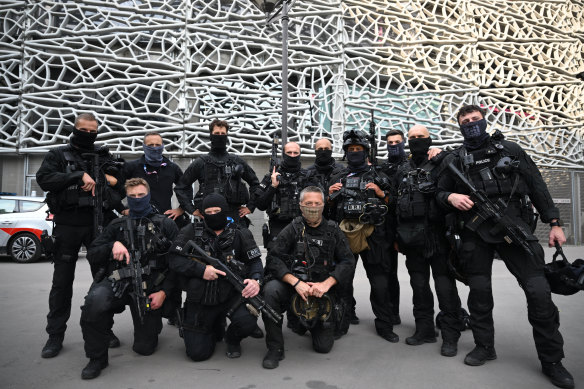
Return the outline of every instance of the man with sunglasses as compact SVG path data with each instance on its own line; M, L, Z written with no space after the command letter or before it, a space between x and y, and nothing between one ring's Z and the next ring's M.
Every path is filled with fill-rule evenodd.
M92 160L88 154L98 154L101 167L114 160L106 147L98 147L94 144L98 131L98 121L92 113L83 113L76 118L69 145L51 149L45 157L36 175L37 182L42 189L49 192L46 200L52 213L55 226L53 233L55 238L54 269L51 290L49 296L49 311L46 330L50 336L41 353L42 358L51 358L57 356L61 349L71 310L71 303L75 270L79 250L82 244L87 248L97 233L94 229L94 197L97 190L101 190L106 200L103 204L104 224L116 217L111 211L124 195L124 187L123 176L117 168L111 167L98 170L102 177L93 177ZM110 347L119 347L119 340L110 331ZM100 180L106 183L106 188L101 188L96 184ZM93 276L98 271L97 267L90 264Z

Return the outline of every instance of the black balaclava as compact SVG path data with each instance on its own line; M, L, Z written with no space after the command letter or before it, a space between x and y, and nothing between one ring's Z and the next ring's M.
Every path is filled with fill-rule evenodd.
M368 155L366 150L346 152L349 170L354 173L360 172L366 170L368 166L367 161L367 157Z
M475 150L481 147L489 137L486 131L487 123L484 118L477 121L471 122L464 124L460 125L460 130L464 138L463 144L467 150Z
M426 138L417 138L409 139L409 146L412 157L415 163L419 165L425 161L428 157L427 153L432 143L432 139L430 137Z
M211 145L211 151L218 154L225 153L227 148L227 135L222 135L212 134L210 135Z
M301 166L300 155L293 157L283 153L282 156L282 167L285 171L290 172L296 172L300 170Z
M332 150L324 149L315 151L316 157L315 162L315 166L319 171L323 170L326 171L332 169L335 162L334 158L332 156Z
M146 196L139 198L127 197L127 199L129 210L129 214L132 219L139 219L148 216L152 211L152 207L150 203L151 198L151 194L149 192Z
M401 160L405 157L405 144L403 141L399 143L392 145L387 144L388 156L388 161L391 162L397 162Z
M204 198L202 204L202 209L205 223L207 227L214 231L218 231L224 229L228 222L227 219L227 213L228 205L225 197L217 193L211 193ZM211 207L220 207L221 211L215 214L209 214L205 213L205 210Z
M87 132L79 130L76 128L74 128L70 140L71 144L77 148L83 150L93 151L94 147L94 143L97 136L97 132Z

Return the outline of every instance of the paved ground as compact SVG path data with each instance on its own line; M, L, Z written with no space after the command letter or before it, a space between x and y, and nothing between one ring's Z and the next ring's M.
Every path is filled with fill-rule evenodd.
M211 361L193 363L187 358L176 328L166 325L161 335L158 351L151 357L138 356L131 350L132 330L129 311L117 316L114 330L121 340L123 346L110 352L110 364L95 381L82 381L79 374L86 363L79 324L80 306L90 283L89 266L83 258L79 260L74 290L73 310L62 353L54 359L42 359L39 354L46 339L45 331L48 295L53 266L47 261L28 265L15 264L3 256L0 260L0 283L2 290L0 298L0 388L159 388L163 387L234 388L304 388L317 389L394 387L399 388L541 388L552 387L541 373L526 315L524 295L501 261L494 264L496 344L498 359L480 367L469 367L463 364L464 355L473 348L472 334L466 330L459 344L459 355L451 359L439 356L440 342L416 347L405 345L405 338L413 333L409 281L402 257L400 260L400 279L402 283L401 312L403 324L395 328L401 343L391 344L374 334L373 317L368 300L369 287L361 265L356 276L356 295L361 325L352 326L348 335L337 342L330 354L322 355L311 351L309 336L300 337L286 330L286 358L277 370L267 371L260 366L265 350L264 340L249 339L244 341L242 359L230 360L224 356L225 345L221 343ZM584 292L570 297L554 296L561 313L561 328L565 342L565 366L571 371L580 387L584 386ZM565 250L571 259L584 256L584 247L570 247ZM467 288L459 283L461 298L466 299Z

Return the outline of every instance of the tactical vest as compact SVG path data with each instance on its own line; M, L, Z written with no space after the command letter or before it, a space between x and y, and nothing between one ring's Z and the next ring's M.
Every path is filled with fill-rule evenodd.
M366 189L367 184L375 181L375 174L373 169L360 175L350 174L340 180L343 186L338 195L343 197L338 201L336 213L338 221L345 219L352 219L361 220L363 215L373 215L375 220L362 220L364 224L374 224L378 225L383 222L385 214L387 213L387 207L381 199L377 198L373 190ZM377 211L383 207L383 213Z
M478 190L482 190L490 197L508 197L513 194L519 196L523 194L524 190L518 186L519 175L517 173L518 162L514 156L509 155L500 142L492 140L487 147L474 151L468 152L463 148L459 149L459 154L463 169L469 179L475 186ZM509 164L502 166L501 162L509 161ZM457 193L466 193L465 189Z
M301 212L299 206L299 200L300 192L304 189L307 184L308 177L306 171L302 170L292 173L286 172L281 172L279 185L268 210L267 211L270 218L274 217L282 221L289 221L301 215Z
M441 214L435 200L436 186L435 180L432 176L432 172L437 166L429 160L419 168L413 168L409 160L398 167L397 174L401 179L398 188L396 206L396 214L399 221L409 221L419 219L437 220Z
M203 180L200 184L200 190L196 197L203 198L211 193L218 193L224 196L228 203L239 205L246 204L249 200L249 192L245 184L242 183L242 178L244 167L234 156L229 155L226 160L220 160L213 155L206 155L201 157L204 162Z
M306 281L315 282L321 282L327 279L335 267L334 260L334 252L336 244L334 236L335 229L337 225L334 221L323 219L326 224L325 234L312 236L306 232L306 227L302 217L297 217L291 223L295 233L295 244L293 254L293 262L291 265L291 270L294 275Z

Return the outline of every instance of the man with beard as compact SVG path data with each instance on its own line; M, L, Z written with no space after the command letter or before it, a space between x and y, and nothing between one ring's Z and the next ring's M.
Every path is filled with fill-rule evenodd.
M543 372L554 385L563 388L574 388L573 376L563 367L563 339L559 331L559 313L551 298L551 290L544 273L545 262L543 249L531 231L533 213L530 200L539 213L542 221L550 224L548 247L565 243L566 239L562 229L559 212L536 165L520 146L506 140L499 130L490 136L486 131L488 125L485 118L485 111L478 106L470 105L461 108L456 117L464 140L461 147L453 151L454 158L452 163L470 183L501 209L505 218L477 218L475 197L469 196L470 190L455 173L453 168L441 176L438 186L438 202L447 209L455 212L459 220L455 225L465 227L457 229L462 243L458 253L458 271L466 276L469 287L468 307L470 312L470 323L476 346L465 358L465 365L478 366L497 358L494 346L493 299L491 278L493 257L495 249L526 294L528 319L532 327L536 348ZM515 232L515 240L509 237L508 228Z
M214 353L216 342L224 338L227 345L226 355L230 358L237 358L241 356L241 340L251 335L257 326L257 317L251 314L242 299L254 297L259 293L263 275L261 253L248 229L229 220L227 210L230 206L221 194L209 194L202 201L203 222L198 220L184 227L173 244L173 253L170 258L170 267L181 277L187 293L184 310L183 336L187 355L194 361L208 360ZM183 251L189 241L193 241L206 252L223 262L244 279L245 288L240 292L224 277L226 273L197 259L194 252L192 258L185 257ZM230 320L230 325L225 332L225 321L227 315Z
M399 341L398 335L393 332L393 308L391 292L391 281L392 268L389 256L391 243L388 238L385 223L390 184L387 176L368 163L368 151L370 147L366 134L362 131L349 130L343 134L343 148L346 153L348 167L340 173L332 177L329 183L329 205L334 213L334 219L341 223L340 227L346 234L356 259L361 256L371 287L370 300L375 317L375 327L378 334L387 341L394 343ZM352 286L342 294L346 296L352 294ZM352 285L353 272L350 285Z
M151 198L149 185L143 178L130 178L125 185L130 215L113 220L93 243L88 251L87 258L90 263L107 269L103 278L95 280L85 298L85 302L82 307L81 322L86 355L90 360L82 372L82 379L93 379L100 375L102 369L108 366L108 342L114 314L123 311L126 305L130 306L134 328L134 337L133 350L140 355L151 355L156 349L158 342L158 335L162 328L162 309L167 297L177 288L175 275L168 270L168 261L166 256L172 241L178 233L178 228L172 220L155 212L150 203ZM136 290L128 266L133 259L140 259L139 270L143 281L141 290ZM135 300L136 295L143 295L143 311L136 305ZM130 253L133 247L137 252ZM139 258L130 257L139 254Z
M51 149L45 157L36 175L37 182L42 189L49 192L46 200L50 210L54 215L55 227L53 231L55 239L54 268L51 290L49 296L49 311L46 330L50 336L41 353L42 358L51 358L57 356L61 349L71 310L71 303L76 264L81 244L88 248L98 231L94 231L94 197L96 190L100 190L105 201L103 205L104 219L104 225L115 216L112 211L123 196L123 184L122 174L113 166L107 167L113 158L106 147L98 147L94 145L98 130L98 121L92 113L83 113L76 118L69 145ZM106 167L100 170L101 177L93 177L93 158L86 154L99 154L99 164ZM119 347L119 340L110 332L110 347ZM91 264L91 271L94 276L99 269ZM96 183L99 181L106 182L105 187L98 187Z
M334 343L334 328L335 314L333 308L337 285L349 283L354 267L354 260L344 236L335 222L324 219L322 214L324 206L324 194L318 187L309 186L301 191L299 198L300 202L301 216L297 217L278 234L274 246L269 252L266 261L266 271L273 278L265 284L264 293L266 303L280 312L290 309L297 310L302 316L303 324L311 332L313 349L320 353L329 353ZM282 332L282 323L276 323L264 317L266 332L266 343L268 351L263 361L263 367L267 369L276 369L284 358L284 338ZM311 306L319 305L319 317L310 317L302 308L305 303ZM328 306L328 316L326 312L326 306Z
M237 223L241 221L246 228L250 223L245 216L253 212L255 208L253 201L250 197L250 193L254 193L260 184L253 169L242 159L238 156L227 152L229 124L224 121L215 119L210 123L209 128L211 144L211 150L208 155L202 156L194 160L187 169L174 189L181 208L185 211L196 216L201 216L201 200L211 193L219 193L226 198L229 208L223 211ZM192 185L196 180L199 184L198 193L193 197ZM249 189L244 185L243 180L249 185Z
M437 181L449 160L444 152L429 160L428 153L432 140L426 126L416 125L408 132L408 139L411 156L399 165L393 179L391 204L395 211L397 243L401 252L406 255L406 263L413 292L413 310L416 328L414 334L406 339L407 345L418 345L437 342L434 326L434 300L429 281L431 268L434 279L439 305L442 311L440 327L442 331L443 343L440 351L443 356L454 357L457 352L457 343L460 336L460 324L458 318L461 306L454 278L449 273L447 263L448 243L445 237L445 228L444 213L439 207L435 199Z

